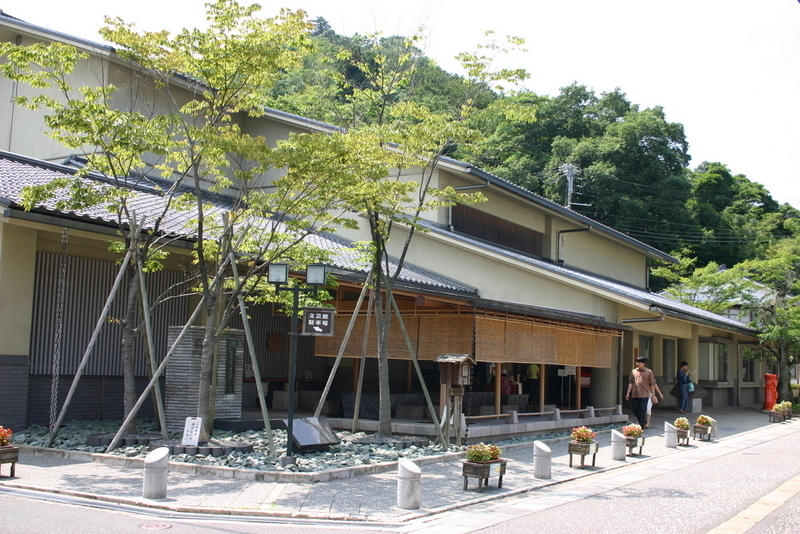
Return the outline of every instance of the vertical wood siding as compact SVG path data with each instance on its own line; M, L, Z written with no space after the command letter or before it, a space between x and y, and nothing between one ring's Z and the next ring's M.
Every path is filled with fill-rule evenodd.
M72 375L76 372L119 269L116 263L85 258L69 257L67 266L60 375ZM37 271L34 294L34 304L30 371L32 375L51 374L55 332L60 255L39 252L37 259ZM122 364L120 351L122 328L115 320L123 317L127 291L127 276L121 285L84 372L86 375L107 376L122 376ZM174 299L158 306L153 317L154 334L157 358L160 362L167 348L168 325L183 325L187 315L187 299ZM183 280L182 273L166 271L147 274L147 284L151 302L171 286ZM147 367L144 351L144 339L141 335L135 346L136 376L147 376Z

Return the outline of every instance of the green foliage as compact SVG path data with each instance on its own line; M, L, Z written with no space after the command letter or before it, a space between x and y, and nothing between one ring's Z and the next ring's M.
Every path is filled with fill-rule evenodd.
M480 443L478 444L467 446L466 457L467 461L479 463L485 463L500 459L501 449L493 444L488 444Z

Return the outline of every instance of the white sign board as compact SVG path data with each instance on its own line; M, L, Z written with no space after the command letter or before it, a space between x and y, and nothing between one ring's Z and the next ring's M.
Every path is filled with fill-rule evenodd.
M575 376L576 374L576 367L574 366L565 366L565 371L567 376Z
M500 475L501 469L501 465L498 461L498 463L491 464L489 470L490 470L489 477L495 477Z
M182 441L182 446L197 446L199 441L207 441L207 435L204 429L202 418L194 417L186 417L185 426Z

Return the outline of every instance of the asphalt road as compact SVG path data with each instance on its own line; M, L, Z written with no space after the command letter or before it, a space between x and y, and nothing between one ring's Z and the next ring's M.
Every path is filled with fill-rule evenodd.
M0 493L0 514L3 532L26 533L121 533L151 531L178 533L217 533L355 531L362 533L382 532L446 534L468 532L513 534L518 533L606 532L639 531L654 533L800 533L800 429L785 427L786 432L769 439L745 436L738 441L723 442L594 474L571 481L402 523L347 522L225 516L189 515L166 511L147 510L50 494L13 490Z

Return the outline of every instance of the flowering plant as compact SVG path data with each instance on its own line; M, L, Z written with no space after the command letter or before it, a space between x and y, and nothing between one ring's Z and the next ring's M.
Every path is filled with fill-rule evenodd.
M581 426L572 429L571 436L572 440L580 442L591 442L596 436L594 432L590 429L585 426Z
M697 419L696 424L706 426L711 426L712 424L712 419L705 415L699 415Z
M621 430L622 434L628 437L639 437L643 434L643 430L641 426L637 424L630 424L632 425L623 426Z
M500 459L501 449L493 444L489 444L479 443L479 444L468 446L466 453L466 459L471 462L485 463L491 461Z
M674 425L675 427L680 429L687 430L690 428L689 420L685 417L679 417L674 421Z
M0 426L0 446L10 445L11 441L10 439L13 432L11 429L4 428L3 426Z

